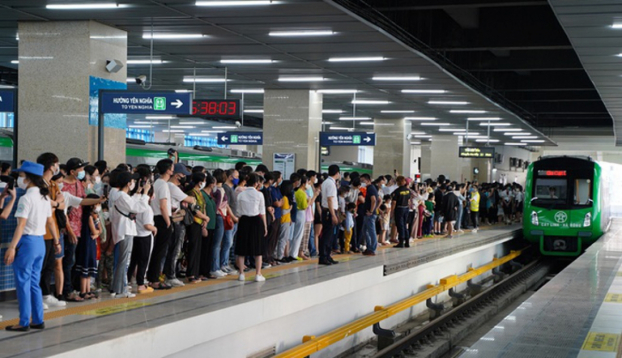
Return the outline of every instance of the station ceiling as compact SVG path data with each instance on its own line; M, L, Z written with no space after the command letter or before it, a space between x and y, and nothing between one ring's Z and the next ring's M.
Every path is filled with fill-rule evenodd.
M339 117L368 117L387 121L397 117L436 118L434 121L416 119L411 121L412 130L423 136L464 130L468 118L501 118L490 123L510 123L507 127L491 127L490 136L501 143L517 143L504 128L520 129L536 137L536 145L554 145L545 135L552 127L611 127L611 119L572 47L546 1L436 0L407 1L397 0L284 0L261 6L198 6L194 0L122 0L119 8L104 10L53 10L45 6L70 1L34 0L0 0L0 81L15 83L19 65L10 62L17 60L17 21L49 21L94 20L128 31L128 60L149 60L151 34L186 34L205 35L195 39L154 39L154 59L163 63L153 64L153 90L191 90L195 85L182 79L191 78L224 78L226 69L228 98L239 98L243 95L230 91L269 88L332 90L357 90L356 99L389 102L384 104L357 104L354 113L353 94L324 93L324 109L342 112L324 114L324 121L338 127L374 128L357 121L340 121ZM225 94L224 83L196 83L196 98L222 98ZM293 37L269 35L281 31L328 31L331 35ZM260 110L263 105L263 95L247 93L244 97L246 108ZM148 64L129 64L128 78L148 73ZM379 57L380 61L330 62L330 58ZM278 78L318 76L322 81L302 82L283 82ZM261 126L262 113L247 113L244 124ZM267 59L271 62L257 64L227 64L222 60ZM472 121L469 129L477 128L480 135L486 135L488 128L480 121ZM447 123L447 126L426 125L422 123ZM446 104L447 100L467 104ZM141 90L138 86L130 84L130 89ZM423 93L403 93L406 89ZM443 91L439 93L425 93L430 90Z

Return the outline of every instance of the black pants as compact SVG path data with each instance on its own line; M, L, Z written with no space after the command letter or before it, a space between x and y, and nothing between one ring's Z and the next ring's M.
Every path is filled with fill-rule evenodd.
M353 243L350 245L354 247L352 251L358 251L361 244L365 242L364 237L364 232L363 228L365 215L363 212L363 214L356 217L355 234L357 235L353 235Z
M152 236L148 235L149 236L135 236L133 239L133 245L128 273L128 282L130 282L135 269L136 271L136 282L138 286L144 285L145 274L146 274L150 256Z
M157 234L154 241L154 245L148 269L148 281L154 283L158 283L161 269L161 263L168 251L168 249L171 239L173 227L172 224L168 229L162 215L154 216L154 222L157 229Z
M212 265L211 254L211 246L212 238L214 235L215 230L211 229L213 230L208 230L208 237L202 237L201 250L201 255L199 272L200 276L209 277L210 275Z
M64 280L63 295L69 295L74 291L74 287L72 283L72 273L75 262L75 252L77 244L74 244L70 242L69 235L65 235L65 244L64 255L62 261ZM80 239L78 236L78 242Z
M319 239L319 262L325 261L330 259L331 247L332 243L335 238L335 229L329 209L322 209L322 233Z
M40 287L42 291L42 295L46 296L51 294L51 278L54 271L55 265L55 253L54 240L50 239L44 241L45 245L45 252L41 274Z
M208 259L201 255L203 243L202 230L202 225L195 223L188 227L188 233L187 235L188 241L186 257L188 264L187 268L186 277L198 278L201 271L201 262Z
M409 244L409 233L408 228L410 227L409 222L410 215L409 214L409 207L395 207L395 223L397 230L399 243L400 245Z
M280 224L280 219L274 221L268 226L268 230L267 245L264 245L264 249L263 262L269 263L275 260L274 256L278 242L278 235Z
M479 216L479 212L477 212L471 211L471 220L474 228L477 229L479 226L479 220L478 222Z

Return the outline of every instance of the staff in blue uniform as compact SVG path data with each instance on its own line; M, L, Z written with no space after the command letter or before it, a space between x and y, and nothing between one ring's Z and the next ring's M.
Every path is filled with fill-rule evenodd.
M19 324L5 327L7 331L25 332L31 328L38 329L44 329L44 322L42 293L39 284L45 249L45 245L43 236L46 232L46 223L52 234L57 253L59 253L59 240L55 224L52 218L51 206L47 196L49 192L42 177L44 170L43 165L28 161L24 161L21 167L15 171L20 173L17 183L20 188L26 190L26 194L20 198L15 214L17 221L17 227L5 255L5 263L9 265L13 264L19 308Z

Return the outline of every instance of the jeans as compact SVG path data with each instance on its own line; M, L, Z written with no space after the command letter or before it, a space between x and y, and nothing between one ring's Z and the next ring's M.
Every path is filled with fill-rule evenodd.
M181 252L185 238L186 234L186 227L182 222L172 223L173 229L173 240L169 246L168 250L163 271L167 278L168 279L176 279L176 268L177 260Z
M319 253L317 253L317 249L315 246L315 242L314 223L312 222L310 230L309 241L309 246L308 248L311 256L315 256Z
M319 239L319 262L322 263L331 260L330 253L331 255L331 246L335 238L335 230L336 226L332 223L332 217L328 209L322 209L322 231L321 235Z
M399 243L400 245L409 244L409 234L407 226L407 222L409 215L409 207L396 207L395 210L395 224L397 228Z
M29 327L32 315L32 324L39 324L43 323L44 315L43 309L42 292L39 284L42 265L45 253L45 245L43 236L27 235L23 235L18 244L17 250L13 264L12 263L16 285L16 290L19 307L19 325L23 327Z
M230 230L224 231L224 235L221 249L220 254L220 267L227 267L229 264L230 254L231 248L233 245L233 240L238 228L238 224L234 222L234 227Z
M377 243L378 243L376 231L376 221L377 217L376 213L371 215L366 215L364 219L363 230L366 240L367 251L375 252L377 248Z
M72 270L75 263L75 252L77 244L70 243L69 234L65 238L65 247L63 259L62 263L63 267L64 283L63 294L67 295L72 293L74 289L72 285ZM80 238L77 239L80 240Z
M276 256L275 254L276 259L283 259L286 245L289 240L290 234L290 230L292 223L288 222L281 224L279 229L278 236L278 242L276 252Z
M303 236L305 222L306 218L306 214L304 210L299 210L296 215L296 221L294 225L293 233L290 245L289 256L297 259L299 253L302 240Z
M458 214L456 222L454 226L455 230L460 230L461 228L462 219L464 207L463 209L462 205L459 205L458 208Z
M224 224L223 217L219 215L216 215L216 226L214 230L214 235L212 238L211 246L212 245L210 262L212 263L210 272L215 272L220 270L221 266L220 256L221 246L223 239L225 231L224 230Z

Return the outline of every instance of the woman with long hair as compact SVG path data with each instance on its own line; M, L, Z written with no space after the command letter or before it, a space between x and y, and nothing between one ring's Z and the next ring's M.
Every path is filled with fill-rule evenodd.
M261 282L266 280L261 273L263 248L265 244L265 237L267 236L266 211L264 198L260 191L264 178L252 172L248 177L246 184L247 189L240 193L237 198L237 206L240 217L238 235L235 247L237 265L240 270L239 281L245 281L244 268L245 256L254 256L256 272L255 282Z

